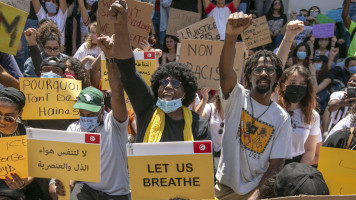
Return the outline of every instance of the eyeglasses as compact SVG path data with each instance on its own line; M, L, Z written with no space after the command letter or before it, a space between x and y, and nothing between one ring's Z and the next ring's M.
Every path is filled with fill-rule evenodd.
M272 66L268 66L270 67L256 67L252 69L254 70L252 70L255 75L260 75L264 72L262 71L267 71L265 72L269 75L273 75L275 72L276 68Z
M46 47L45 46L45 51L52 52L59 52L59 47L54 48Z
M310 10L310 12L319 12L319 10Z
M179 81L175 79L170 79L172 80L166 79L161 79L160 81L159 79L159 84L161 87L165 87L170 83L172 84L170 85L174 88L178 88L180 87L182 83Z
M220 123L220 128L218 132L218 134L222 134L224 132L223 127L224 129L224 122Z
M7 122L12 123L16 121L17 119L17 118L10 116L6 116L0 115L0 119L3 119Z

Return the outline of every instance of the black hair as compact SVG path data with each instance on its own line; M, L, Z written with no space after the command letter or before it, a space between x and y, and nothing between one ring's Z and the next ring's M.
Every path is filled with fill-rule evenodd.
M86 89L85 88L90 86L90 76L87 70L85 70L84 66L78 59L71 57L62 57L61 59L64 64L68 61L72 64L71 65L70 69L74 71L75 75L77 76L77 80L81 80L82 82L82 89Z
M314 7L316 7L319 11L320 14L321 12L321 11L319 7L317 6L311 6L308 11L308 16L310 16L311 9Z
M91 7L91 11L89 13L90 21L93 22L97 21L97 19L96 15L95 15L98 9L98 2L94 2Z
M356 58L354 57L348 57L345 61L345 68L348 68L349 63L354 60L356 60Z
M6 97L0 97L0 102L7 103L11 105L12 106L16 106L16 110L20 112L22 111L23 107L10 99Z
M282 67L283 65L281 61L272 51L265 50L261 50L257 52L250 57L248 59L245 66L244 71L244 75L245 85L247 89L251 89L252 85L251 81L250 80L250 76L252 72L252 69L257 65L258 61L261 57L266 58L270 58L272 63L276 68L277 81L279 80L281 76L283 71ZM274 84L272 89L274 90L277 85L277 82ZM264 59L265 61L267 60L265 59Z
M307 43L303 42L302 42L294 49L293 56L296 57L297 57L297 53L300 47L304 46L306 49L307 56L306 59L308 59L310 57L311 53L310 47Z
M331 50L331 46L332 38L317 38L316 40L315 38L314 47L314 53L318 48L319 50L319 42L318 44L319 40L324 39L328 39L329 41L329 43L327 47L326 48L329 52Z
M185 93L185 97L182 102L183 105L188 107L194 100L195 98L198 87L197 80L192 70L184 64L176 62L171 62L159 67L154 73L151 78L151 88L154 94L155 100L156 101L158 97L159 81L160 80L168 76L175 77L182 82L182 85L184 89Z
M57 25L51 20L45 20L47 21L43 21L39 22L41 23L37 29L37 38L43 50L44 50L44 47L47 41L57 41L59 45L60 48L61 46L61 33L59 30Z
M280 0L277 1L280 1L281 5L281 6L279 10L279 14L282 15L284 14L284 7L283 2L284 1ZM273 1L269 10L269 14L271 14L272 16L273 12L274 2L276 1L278 0L274 0Z

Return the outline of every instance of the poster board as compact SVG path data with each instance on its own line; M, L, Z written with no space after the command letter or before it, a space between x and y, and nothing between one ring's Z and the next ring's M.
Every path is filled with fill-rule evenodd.
M223 41L214 41L192 40L182 40L181 43L180 59L179 62L185 64L192 69L194 73L197 78L199 88L203 87L207 87L214 90L219 90L220 81L219 70L218 66L223 45ZM236 53L234 63L234 70L236 71L238 79L240 79L242 73L243 67L244 43L236 43Z
M27 128L28 154L28 170L29 176L33 177L48 178L58 178L63 184L66 191L69 191L69 180L96 182L100 182L100 157L101 135L96 133L88 133L72 132L53 130ZM69 192L66 192L67 196L64 198L69 200Z
M331 195L345 195L356 194L356 188L354 182L356 178L356 151L344 149L335 148L327 147L320 147L320 150L318 166L318 170L320 170L324 178L329 189Z
M272 43L270 32L267 21L265 16L263 16L252 20L252 24L241 34L242 39L248 48L251 49L271 43Z
M315 38L330 38L334 36L334 31L335 27L333 23L330 23L326 24L317 24L313 25L313 34Z
M201 20L201 14L194 12L187 11L173 8L170 8L168 23L166 31L167 36L168 35L172 35L177 36L177 31L189 26Z
M326 16L337 22L343 22L342 15L342 10L344 9L337 9L335 10L327 10L326 12Z
M0 2L0 51L9 54L16 55L23 31L27 18L27 13L21 10L8 5L2 2Z
M146 200L167 199L179 197L186 199L214 199L214 177L212 151L212 145L211 141L196 141L194 142L171 142L149 143L131 143L127 144L127 150L129 173L131 189L131 196L133 200L145 199Z
M126 0L128 7L128 24L129 34L131 45L135 47L139 47L140 42L143 40L148 40L150 30L153 7L152 5L144 2L140 2L133 0ZM97 24L98 22L97 31L98 35L102 34L110 36L114 33L114 26L108 13L111 4L115 2L115 0L99 0L98 3L98 17Z
M31 12L30 11L30 4L31 0L0 0L0 1L13 7L21 10L27 13Z
M26 135L22 135L24 136L6 137L0 138L0 145L1 149L0 154L0 179L5 179L5 177L10 177L8 178L12 179L11 175L12 173L16 173L20 178L27 178L28 176L28 169L27 148L27 144Z
M21 117L25 120L41 120L64 119L79 119L79 112L77 109L73 109L73 105L75 104L75 100L79 95L82 89L82 85L80 80L71 79L65 78L25 78L21 77L19 80L20 84L20 89L24 94L26 98L26 103Z
M334 23L336 22L332 19L323 14L320 13L317 17L316 19L319 23L320 24Z
M211 16L207 18L197 22L189 26L177 31L178 37L181 39L190 39L209 40L220 40L220 36L214 18Z

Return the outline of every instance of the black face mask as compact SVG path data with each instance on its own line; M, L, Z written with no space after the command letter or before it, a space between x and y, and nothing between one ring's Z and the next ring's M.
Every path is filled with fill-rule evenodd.
M304 97L306 94L307 88L306 86L296 85L290 85L286 86L286 87L284 96L289 102L294 103L300 102Z

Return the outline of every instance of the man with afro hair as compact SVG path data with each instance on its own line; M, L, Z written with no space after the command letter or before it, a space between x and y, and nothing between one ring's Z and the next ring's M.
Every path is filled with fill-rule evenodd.
M134 56L131 50L128 28L127 7L126 2L122 0L112 4L109 13L112 17L114 24L115 35L110 38L106 36L98 37L98 42L103 44L102 47L114 52L115 58L106 61L116 63L120 72L120 78L136 115L137 123L137 131L136 142L149 142L188 141L210 139L210 132L208 122L197 114L191 111L187 108L194 100L197 89L197 80L192 71L184 64L173 62L162 66L152 75L151 82L151 88L146 84L136 69Z

